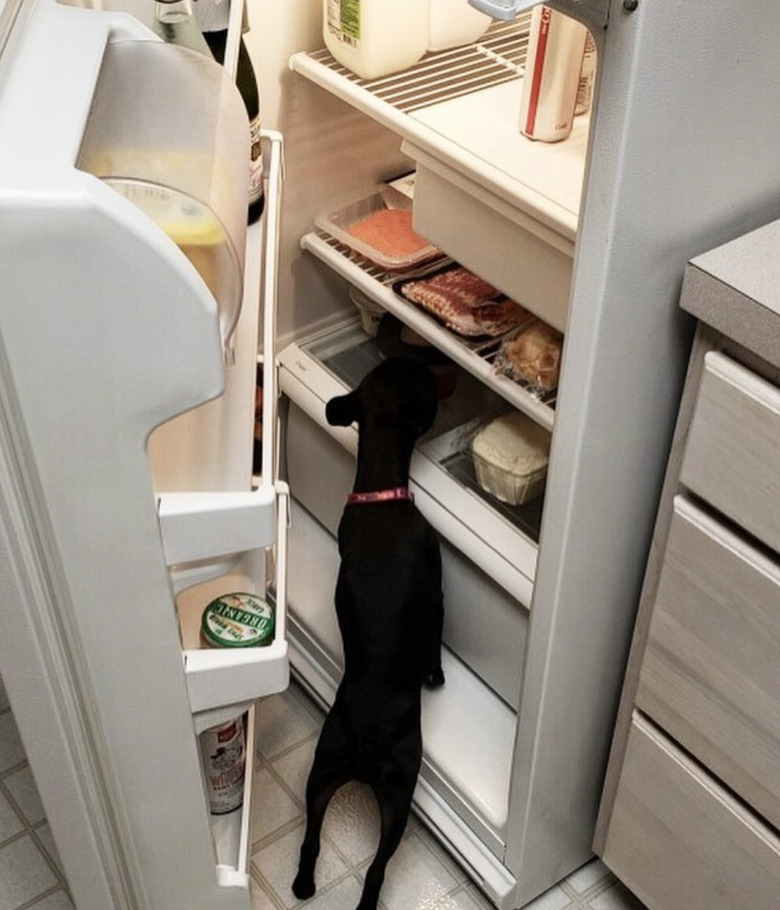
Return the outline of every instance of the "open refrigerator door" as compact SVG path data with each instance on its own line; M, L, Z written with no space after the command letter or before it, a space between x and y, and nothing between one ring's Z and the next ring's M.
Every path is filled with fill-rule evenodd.
M287 686L286 587L287 489L276 473L274 370L266 369L267 427L261 474L253 487L251 465L259 304L267 365L274 362L278 238L282 180L282 138L266 131L267 213L263 223L245 227L249 125L243 103L229 76L214 62L159 41L139 19L128 14L32 0L17 7L0 60L0 121L3 133L0 220L2 232L2 584L12 637L3 636L3 676L75 901L82 908L176 907L248 909L252 763L247 762L241 806L227 816L210 815L198 738L203 731L239 715L252 741L254 700ZM205 601L236 587L273 602L276 630L270 645L241 649L205 648L198 632Z

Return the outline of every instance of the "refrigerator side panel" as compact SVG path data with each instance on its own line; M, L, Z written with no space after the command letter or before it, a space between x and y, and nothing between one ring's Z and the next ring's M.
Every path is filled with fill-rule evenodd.
M761 100L780 91L780 65L772 37L780 26L780 11L758 1L741 5L718 1L703 12L695 5L641 3L632 14L616 3L600 51L600 86L584 208L577 250L567 342L533 607L516 761L517 773L510 836L509 866L520 870L523 887L533 889L534 872L557 862L561 874L587 858L622 675L690 343L690 328L677 307L685 262L692 256L776 217L780 206L780 174L776 161L780 123L767 117Z

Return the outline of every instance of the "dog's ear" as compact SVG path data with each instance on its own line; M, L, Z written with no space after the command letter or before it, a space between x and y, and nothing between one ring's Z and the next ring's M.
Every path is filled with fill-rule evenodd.
M345 395L334 397L327 402L326 409L326 418L329 424L333 426L349 426L354 422L358 422L360 415L360 401L358 389L357 389Z

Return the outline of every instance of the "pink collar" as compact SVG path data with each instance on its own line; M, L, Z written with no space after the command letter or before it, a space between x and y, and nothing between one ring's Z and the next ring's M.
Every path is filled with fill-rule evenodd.
M353 492L348 495L348 503L361 504L399 500L413 501L413 495L407 487L397 487L378 491L357 493Z

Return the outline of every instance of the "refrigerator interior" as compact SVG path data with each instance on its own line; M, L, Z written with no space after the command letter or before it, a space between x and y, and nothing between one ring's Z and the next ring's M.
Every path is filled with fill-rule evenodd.
M291 561L301 568L289 579L291 668L323 705L332 702L341 667L341 648L332 600L338 563L335 529L355 472L356 430L328 427L323 413L327 399L352 387L383 355L363 309L361 322L354 300L392 317L447 364L436 368L446 388L436 425L418 445L411 466L411 485L420 508L441 534L445 597L445 688L424 694L424 764L416 798L417 810L499 906L510 906L516 884L506 864L518 718L545 493L520 506L507 506L478 485L469 451L470 437L489 418L517 409L551 434L555 424L556 392L543 394L502 374L495 364L500 339L465 339L401 296L397 282L457 260L558 329L565 325L589 117L580 118L567 148L525 148L511 124L494 113L517 107L529 18L526 14L510 24L495 24L477 44L429 55L416 67L368 86L338 65L326 51L294 54L281 92L295 103L280 110L280 121L291 117L288 167L300 178L289 188L283 233L279 354L282 427L282 471L292 490ZM452 256L402 273L375 265L312 221L350 192L411 173L415 226ZM489 206L452 199L463 186L438 186L446 156L474 152L461 132L479 108L488 131L481 140L495 154L479 176ZM315 129L329 118L343 142L335 149ZM445 248L439 239L451 205L461 208ZM417 193L421 186L427 208L422 214ZM426 211L436 225L418 226ZM347 139L366 154L352 156ZM299 123L302 110L312 114L312 122ZM316 152L317 166L303 158Z

